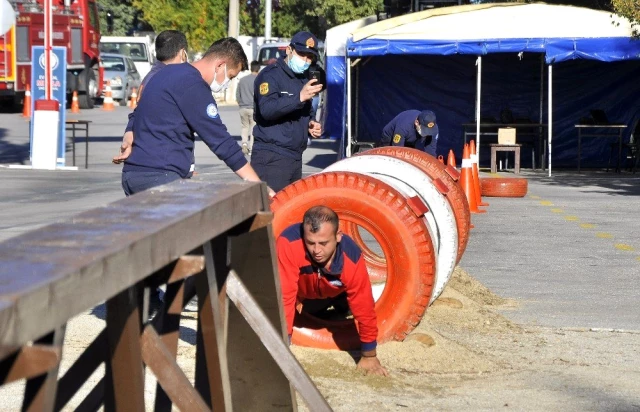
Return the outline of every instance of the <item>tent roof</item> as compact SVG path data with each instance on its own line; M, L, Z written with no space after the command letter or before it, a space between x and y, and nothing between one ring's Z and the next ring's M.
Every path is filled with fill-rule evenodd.
M432 9L377 22L353 31L348 44L348 55L353 56L396 54L485 54L493 52L529 51L547 53L547 61L586 58L608 61L640 59L640 40L633 40L631 23L627 19L608 12L578 7L558 5L511 3L467 5ZM549 48L556 50L549 55Z
M471 39L532 38L586 38L609 37L632 37L632 28L628 20L608 12L579 7L561 5L508 3L457 6L432 9L421 12L409 14L378 22L353 32L353 42L367 38L386 39Z

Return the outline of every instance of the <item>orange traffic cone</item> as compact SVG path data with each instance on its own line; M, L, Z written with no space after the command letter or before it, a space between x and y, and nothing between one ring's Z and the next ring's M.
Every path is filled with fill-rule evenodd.
M26 86L24 99L23 104L23 111L22 116L25 118L30 118L31 116L31 95L30 86L28 83Z
M132 93L130 97L130 100L128 105L131 109L135 109L137 106L137 89L135 88L133 88Z
M77 91L74 91L72 97L71 112L74 113L80 113L80 110L78 100Z
M107 85L105 95L103 102L103 105L102 109L106 111L113 111L114 109L114 100L113 102L111 87Z
M481 196L481 187L479 177L478 158L475 144L475 140L470 140L470 158L472 162L472 169L475 187L476 189L476 202L478 206L488 206L490 203L483 202Z
M462 165L462 170L460 182L469 203L469 209L471 213L483 213L487 211L478 208L475 191L476 191L472 170L473 168L469 153L469 145L465 144L463 152Z
M448 166L452 166L453 168L457 167L456 164L455 154L454 153L452 149L450 149L447 160L447 164Z

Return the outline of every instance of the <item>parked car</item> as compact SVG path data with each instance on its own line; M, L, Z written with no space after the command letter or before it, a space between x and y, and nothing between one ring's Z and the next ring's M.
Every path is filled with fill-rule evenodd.
M111 86L112 94L112 98L118 102L122 106L126 106L134 88L139 89L142 79L134 63L130 57L117 54L102 53L101 58L104 69L104 86ZM105 92L103 91L103 98Z
M259 47L257 61L261 64L261 69L275 62L280 58L286 56L286 48L290 45L290 41L280 41L276 42L267 42ZM324 43L319 40L318 49L320 55L318 60L322 63L324 60Z

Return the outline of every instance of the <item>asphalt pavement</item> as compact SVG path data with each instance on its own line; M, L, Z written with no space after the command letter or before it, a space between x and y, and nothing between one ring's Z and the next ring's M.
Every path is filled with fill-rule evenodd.
M529 180L529 194L524 198L488 198L487 213L472 216L473 225L469 243L460 265L496 293L520 301L519 307L504 313L507 317L525 324L562 327L620 329L640 331L640 312L637 299L640 293L640 175L625 171L621 174L583 169L582 175L571 171L556 171L551 179L543 172L523 171L522 176ZM39 171L9 168L10 165L27 165L29 161L28 123L18 114L0 113L0 240L5 240L24 232L71 216L81 211L101 206L124 197L120 184L121 166L111 164L111 157L117 153L130 108L116 107L115 111L86 110L76 115L69 113L68 118L90 120L89 169L84 169L84 139L78 139L76 163L81 167L75 171ZM313 142L303 156L304 174L317 172L336 160L335 143L326 139ZM236 178L201 141L196 144L197 171L219 175L220 180ZM240 123L237 106L221 106L220 113L231 134L239 141ZM67 165L71 164L71 142L67 146Z

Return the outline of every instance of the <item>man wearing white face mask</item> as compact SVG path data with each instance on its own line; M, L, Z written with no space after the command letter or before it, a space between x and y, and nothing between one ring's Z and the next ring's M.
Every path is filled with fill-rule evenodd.
M306 149L308 136L316 138L321 136L321 125L311 118L312 100L324 87L315 79L308 80L308 69L318 58L318 39L310 32L298 32L292 38L291 43L287 48L287 56L263 69L255 80L254 107L256 125L253 132L254 142L252 151L251 164L261 178L276 191L300 179L302 175L302 153Z
M169 65L158 72L144 89L144 96L137 107L133 127L135 137L131 154L125 161L122 177L123 190L129 195L176 180L191 177L194 169L193 159L194 139L193 132L197 134L222 161L241 178L251 181L260 181L259 177L247 162L239 146L230 135L220 119L217 106L211 93L224 90L232 79L247 66L247 58L239 42L232 38L225 38L212 43L202 59L192 64L179 64Z
M167 30L158 34L155 40L156 61L142 81L139 89L137 93L137 102L139 102L144 87L158 71L170 64L180 64L188 61L187 48L188 50L188 43L186 37L182 32L175 30ZM129 119L120 149L120 153L112 159L113 163L119 164L126 160L130 154L134 136L132 131L135 114L135 110L129 114Z

